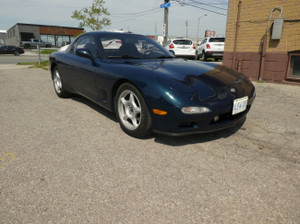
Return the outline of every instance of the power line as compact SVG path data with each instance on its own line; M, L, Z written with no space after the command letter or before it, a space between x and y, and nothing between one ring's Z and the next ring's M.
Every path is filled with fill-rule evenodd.
M149 10L133 13L128 13L122 14L112 13L109 15L118 17L125 16L137 16L146 14L156 11L160 10L160 8L154 8Z
M161 8L153 8L151 9L139 12L131 13L123 13L125 14L117 13L110 13L111 16L119 17L126 16L142 16L147 14L151 14L153 12L155 13L161 11ZM172 5L173 6L177 6L177 2Z
M207 5L207 6L219 9L227 11L227 9L216 6L215 5L202 2L201 2L194 0L190 0L190 1L195 3L198 4L203 5Z
M220 12L214 11L210 9L204 8L198 5L206 5L210 7L219 8L217 9L228 10L220 7L214 6L216 5L200 2L199 2L195 0L187 0L191 2L187 2L183 0L172 0L178 3L182 6L186 5L197 8L207 11L217 14L224 16L226 16L228 15Z
M184 3L182 4L194 7L207 11L217 14L224 16L227 16L227 14L222 13L218 12L205 8L195 5L191 3Z

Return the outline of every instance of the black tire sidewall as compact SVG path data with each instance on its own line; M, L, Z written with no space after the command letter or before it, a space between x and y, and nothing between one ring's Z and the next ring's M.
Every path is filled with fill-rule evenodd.
M148 107L145 101L143 96L137 88L133 85L129 83L123 83L118 89L115 98L114 105L117 118L121 128L124 132L131 136L138 138L142 138L152 133L152 122ZM121 121L118 109L118 103L119 97L124 90L129 90L133 92L136 95L140 102L141 106L141 122L138 128L134 130L130 130L125 127Z
M202 53L202 57L203 61L207 61L207 57L205 52L203 51Z
M52 78L53 86L54 90L58 97L59 96L61 98L68 98L72 95L69 92L64 89L64 85L63 78L58 68L56 66L53 70L52 74ZM61 92L57 92L55 87L54 80L54 75L57 70L60 76L62 86L61 88Z

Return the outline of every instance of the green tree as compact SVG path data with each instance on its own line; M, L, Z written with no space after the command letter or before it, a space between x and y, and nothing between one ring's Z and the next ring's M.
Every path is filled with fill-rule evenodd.
M71 17L75 19L80 21L79 27L89 27L93 30L100 30L104 28L102 27L108 26L111 24L111 20L104 16L108 16L110 15L106 8L104 8L105 1L103 0L93 0L92 6L88 8L89 7L86 7L80 10L77 10L73 11L73 15Z

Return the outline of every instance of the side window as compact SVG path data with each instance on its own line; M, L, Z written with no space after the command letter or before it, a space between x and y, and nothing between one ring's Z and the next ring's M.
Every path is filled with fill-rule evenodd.
M89 36L84 36L77 40L75 47L74 52L79 49L88 49L90 51L94 58L98 58L98 53L96 45L93 37Z
M100 41L103 48L104 54L108 57L114 57L119 56L119 52L121 47L123 44L122 40L116 37L112 36L108 36L104 37L101 37Z

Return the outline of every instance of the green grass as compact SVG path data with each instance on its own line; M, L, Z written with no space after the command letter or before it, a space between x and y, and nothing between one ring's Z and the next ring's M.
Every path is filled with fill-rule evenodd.
M40 51L40 54L52 54L50 53L55 52L58 50L56 49L44 49Z
M258 80L257 83L267 83L263 80Z
M46 70L48 70L49 66L49 61L47 60L43 61L42 60L40 64L37 62L26 62L18 63L18 65L33 65L29 67L32 68L40 68Z

